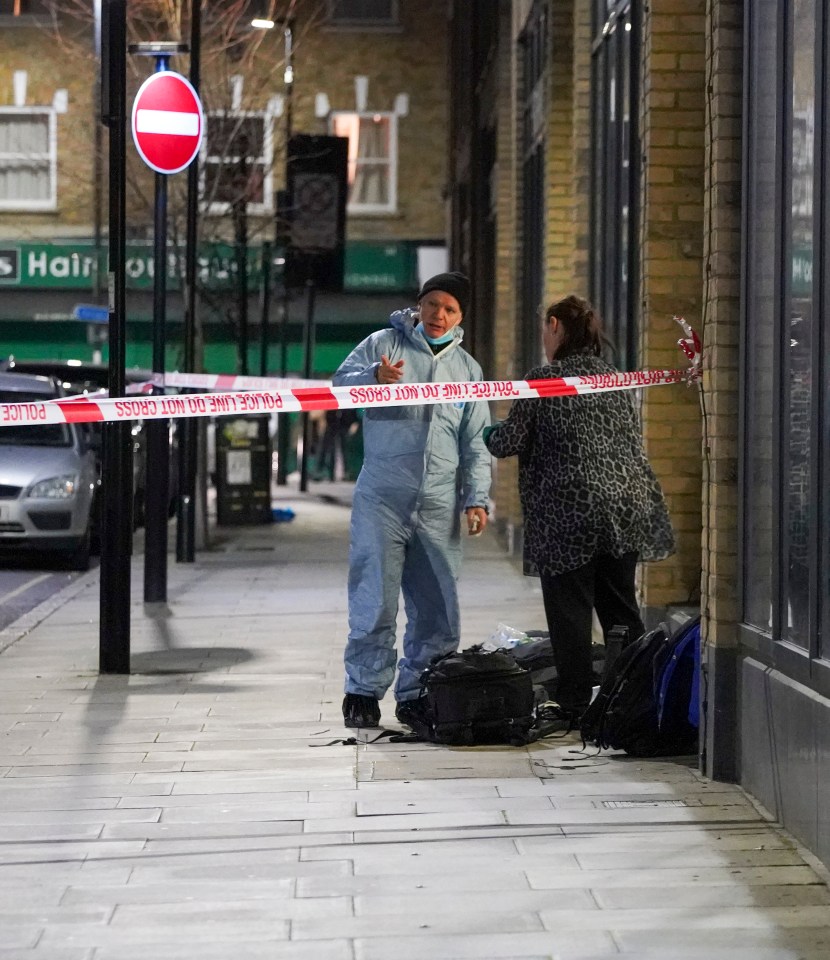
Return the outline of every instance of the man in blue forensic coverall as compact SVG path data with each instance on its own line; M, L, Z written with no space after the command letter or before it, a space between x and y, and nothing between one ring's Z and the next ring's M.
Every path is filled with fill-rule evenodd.
M419 676L433 657L457 650L460 639L460 620L456 584L461 558L461 511L465 513L467 532L476 535L486 528L492 463L481 434L491 421L486 401L386 407L367 407L364 418L364 464L356 484L351 522L349 589L349 635L344 657L346 674L343 708L345 726L357 728L379 726L379 703L394 680L396 660L395 641L399 595L402 591L407 620L395 691L397 719L406 724L421 709ZM418 296L418 309L393 312L389 328L373 333L353 350L333 376L335 386L482 380L481 366L461 347L463 335L460 325L470 299L470 282L462 273L442 273L426 281Z

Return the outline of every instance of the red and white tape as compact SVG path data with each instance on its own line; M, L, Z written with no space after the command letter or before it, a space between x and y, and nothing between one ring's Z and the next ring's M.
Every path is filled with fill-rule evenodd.
M686 336L677 341L679 347L690 362L690 366L686 376L687 381L691 383L701 379L702 375L702 343L699 336L684 318L675 315L673 318L680 326Z
M304 388L317 389L330 386L330 381L287 377L269 377L226 374L208 374L177 372L152 374L148 381L126 384L126 395L150 394L156 388L195 389L217 391L280 391ZM683 330L685 337L678 340L678 345L691 363L684 375L684 379L690 382L700 378L701 344L698 336L683 317L674 316L674 320ZM108 396L107 390L72 397L73 400L96 399ZM641 386L652 384L637 384Z
M50 401L0 404L0 426L64 422L73 423L261 414L298 411L505 400L614 392L688 381L688 370L661 370L517 381L482 381L380 384L349 387L318 386L278 390L249 390L234 392L131 398L102 398L78 397Z
M641 371L532 380L377 384L338 388L325 381L202 374L167 373L155 376L149 383L130 386L141 392L154 386L225 389L232 391L182 395L108 398L98 393L49 401L0 404L0 426L52 423L79 423L263 414L337 409L508 400L603 393L683 382L692 383L701 378L701 340L683 318L673 317L687 335L677 343L692 365L686 370Z

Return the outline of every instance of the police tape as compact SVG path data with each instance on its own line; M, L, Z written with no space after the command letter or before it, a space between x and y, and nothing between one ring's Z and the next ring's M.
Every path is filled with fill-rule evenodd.
M339 409L513 400L600 394L690 381L690 370L660 370L653 371L617 372L603 374L515 381L479 381L377 384L346 386L320 385L278 390L252 390L183 395L112 398L75 397L40 402L0 403L0 426L131 421L138 419L161 419L265 414Z
M330 381L287 377L270 377L228 374L206 374L175 372L153 373L146 381L127 383L125 391L126 395L149 394L156 388L193 389L227 391L253 390L258 391L278 391L302 388L317 389L330 386ZM672 319L680 325L686 336L676 342L689 361L690 367L684 378L690 380L699 378L701 355L701 340L684 318L675 315ZM107 397L106 390L72 398L77 399Z

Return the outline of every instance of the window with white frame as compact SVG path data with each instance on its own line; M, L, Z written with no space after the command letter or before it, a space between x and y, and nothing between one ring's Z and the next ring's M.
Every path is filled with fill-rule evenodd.
M336 112L331 115L330 122L331 133L348 139L348 177L349 193L347 210L351 214L371 214L397 212L397 116L393 113L380 113Z
M238 112L216 111L207 115L205 144L203 158L203 201L209 213L218 214L226 213L234 204L244 201L250 214L263 214L270 212L273 206L272 168L273 164L273 114L266 112L242 111Z
M358 28L371 28L378 29L393 28L399 26L399 0L329 0L328 9L328 20L331 25Z
M0 107L0 210L38 211L55 209L57 205L57 169L56 114L52 107Z

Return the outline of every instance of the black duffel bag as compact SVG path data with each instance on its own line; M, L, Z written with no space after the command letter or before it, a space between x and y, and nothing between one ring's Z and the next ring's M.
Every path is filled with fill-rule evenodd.
M485 652L473 649L449 654L433 660L421 677L423 692L423 729L412 726L418 736L434 742L453 745L500 744L519 744L528 742L530 730L534 723L534 690L530 673L518 665L513 657L502 651Z

